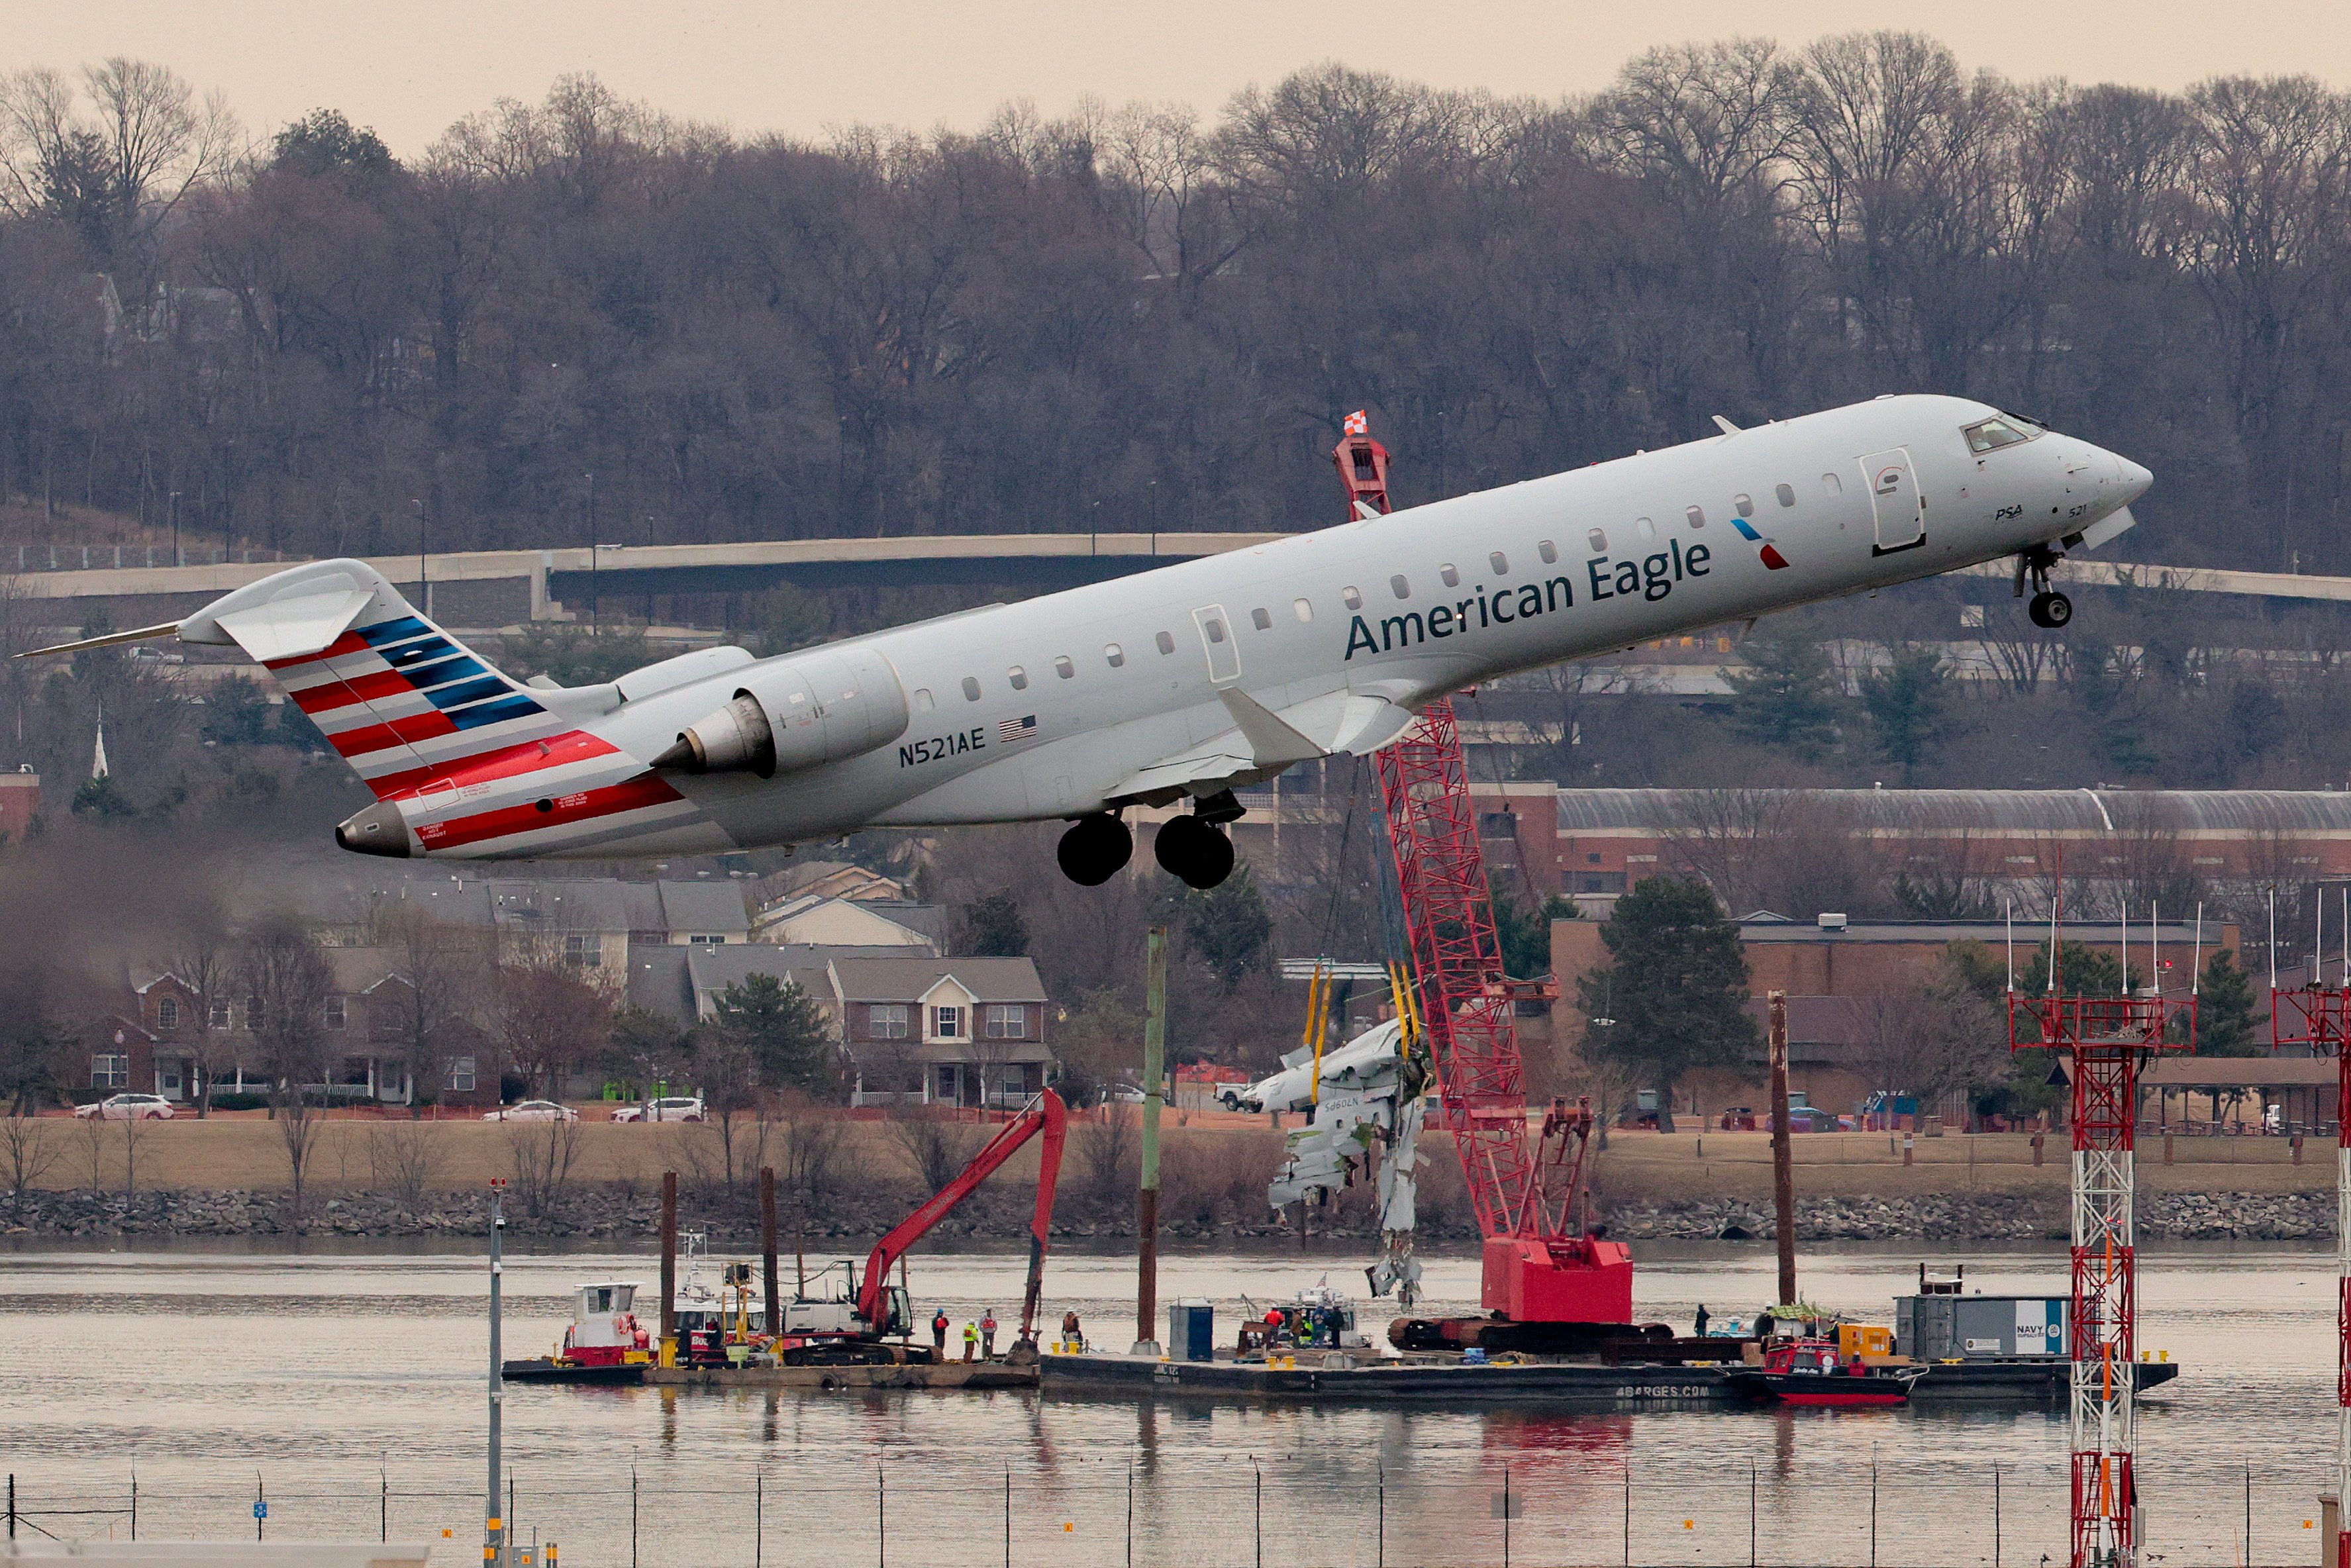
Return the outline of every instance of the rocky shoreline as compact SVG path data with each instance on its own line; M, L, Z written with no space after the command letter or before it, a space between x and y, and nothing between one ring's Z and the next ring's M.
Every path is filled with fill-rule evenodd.
M478 1237L486 1221L486 1200L472 1193L432 1194L413 1203L373 1193L312 1195L298 1216L284 1193L169 1190L127 1196L83 1191L32 1191L0 1201L0 1238L311 1236L360 1238ZM1920 1198L1813 1198L1799 1202L1797 1230L1802 1240L2063 1241L2068 1215L2064 1198L1931 1197ZM2137 1222L2141 1239L2330 1240L2335 1233L2330 1194L2164 1193L2140 1196ZM509 1197L509 1230L520 1235L640 1243L658 1234L659 1198L638 1190L582 1186L549 1199L533 1214ZM1770 1207L1738 1199L1668 1205L1618 1203L1601 1211L1609 1235L1619 1239L1743 1240L1772 1239L1776 1229ZM806 1242L872 1239L903 1217L911 1202L904 1194L833 1197L812 1207L824 1216L796 1226L788 1208L784 1230ZM758 1242L753 1195L739 1187L688 1194L681 1205L683 1224L707 1231L714 1246L738 1249ZM933 1230L937 1238L1015 1240L1029 1223L1028 1195L1018 1192L982 1194ZM1073 1239L1133 1237L1133 1215L1125 1201L1065 1197L1053 1233ZM1244 1240L1291 1236L1289 1223L1197 1217L1171 1218L1164 1232L1171 1241ZM1314 1217L1315 1236L1373 1240L1366 1216L1343 1212ZM1469 1240L1472 1234L1458 1221L1432 1215L1421 1233L1429 1241Z

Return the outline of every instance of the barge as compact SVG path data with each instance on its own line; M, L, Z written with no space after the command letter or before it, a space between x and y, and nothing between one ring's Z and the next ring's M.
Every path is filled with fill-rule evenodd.
M1561 1409L1598 1412L1744 1405L1729 1364L1604 1364L1516 1358L1478 1362L1460 1357L1416 1357L1372 1361L1335 1353L1259 1361L1173 1361L1152 1357L1090 1353L1045 1354L1040 1363L1040 1386L1049 1395L1150 1396L1185 1399L1453 1404L1536 1403ZM1980 1360L1927 1365L1909 1385L1909 1402L1917 1406L1952 1403L2061 1406L2066 1397L2071 1364L2062 1358ZM2137 1390L2143 1393L2177 1376L2178 1364L2151 1362L2134 1366Z

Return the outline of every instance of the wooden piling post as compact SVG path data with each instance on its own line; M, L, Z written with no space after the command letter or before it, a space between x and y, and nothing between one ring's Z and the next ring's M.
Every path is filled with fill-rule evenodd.
M1772 1124L1771 1146L1777 1247L1779 1303L1792 1306L1797 1300L1788 1050L1785 991L1769 990L1769 1046Z
M771 1336L782 1333L783 1322L778 1278L778 1238L775 1174L772 1168L763 1166L759 1173L760 1208L762 1237L763 1283L765 1295L765 1330Z
M1158 1346L1155 1335L1158 1191L1159 1187L1159 1123L1164 1096L1166 993L1166 933L1164 927L1151 927L1147 936L1147 1007L1144 1047L1141 1155L1137 1213L1138 1246L1138 1326L1135 1354L1157 1354Z
M677 1240L677 1173L671 1171L664 1173L660 1225L660 1357L663 1364L669 1364L674 1356Z

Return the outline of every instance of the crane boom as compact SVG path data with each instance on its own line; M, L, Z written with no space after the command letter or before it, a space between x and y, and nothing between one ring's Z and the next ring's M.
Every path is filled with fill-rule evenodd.
M1559 1325L1577 1332L1630 1324L1633 1271L1628 1249L1569 1226L1583 1179L1591 1116L1586 1106L1573 1115L1556 1103L1540 1137L1530 1133L1522 1064L1514 1022L1517 1002L1541 994L1541 988L1505 974L1458 723L1450 700L1438 699L1374 758L1436 1083L1437 1124L1453 1136L1484 1241L1481 1301L1489 1312L1520 1325ZM1369 436L1364 415L1351 416L1333 458L1354 519L1388 513L1388 451ZM1413 1334L1423 1343L1459 1341L1470 1331L1448 1322ZM1545 1145L1553 1137L1562 1142L1549 1166L1566 1168L1567 1181L1547 1187ZM1530 1349L1556 1338L1530 1329L1518 1337ZM1484 1343L1511 1343L1508 1333L1481 1333Z

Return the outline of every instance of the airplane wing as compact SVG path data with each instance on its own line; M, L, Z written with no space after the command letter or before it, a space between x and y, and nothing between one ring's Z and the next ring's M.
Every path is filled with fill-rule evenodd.
M1338 692L1273 712L1235 687L1219 690L1219 698L1235 721L1234 727L1181 753L1141 769L1110 792L1109 799L1165 801L1184 793L1200 794L1259 781L1295 763L1344 752L1364 756L1394 739L1415 717L1408 709L1379 696Z

